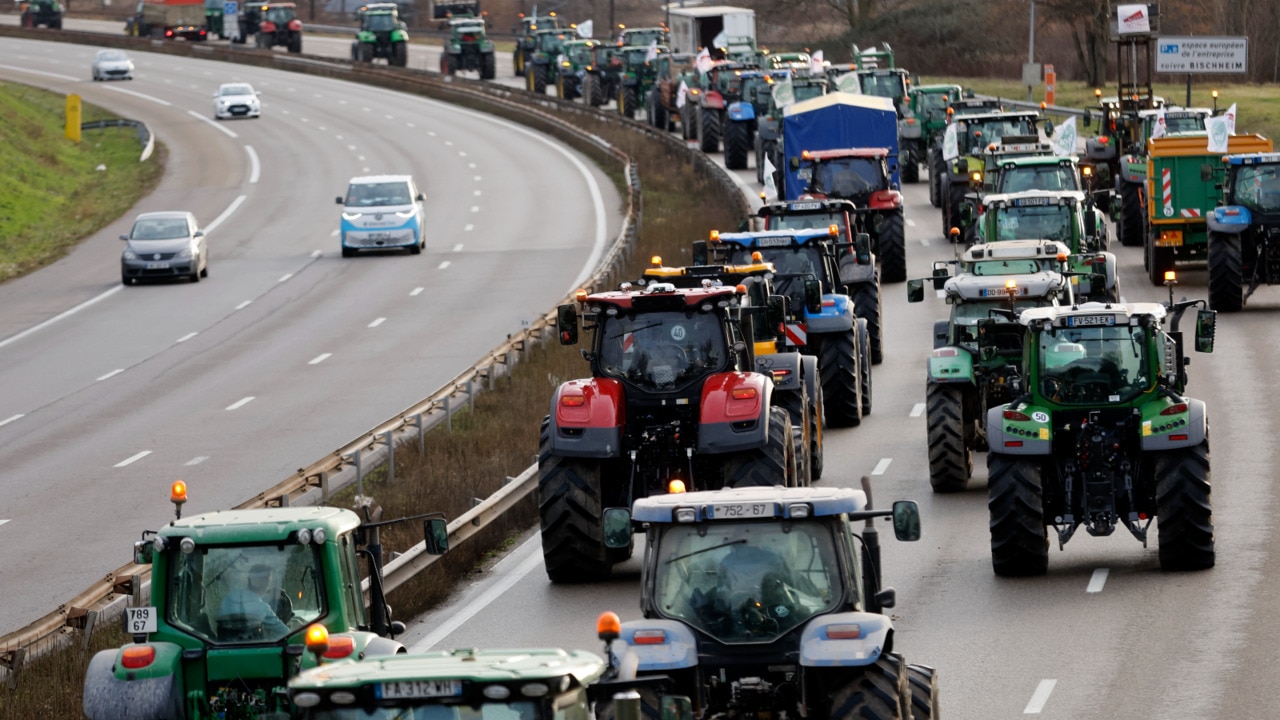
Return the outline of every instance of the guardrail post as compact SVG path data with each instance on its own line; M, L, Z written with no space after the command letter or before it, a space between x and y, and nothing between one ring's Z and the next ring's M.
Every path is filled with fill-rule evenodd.
M8 668L8 690L14 691L17 685L19 672L24 662L27 649L20 647L9 651L9 660L5 662L3 656L0 656L0 664L7 664Z
M388 430L385 434L385 440L388 450L388 458L387 462L388 472L387 482L394 482L395 476L395 445L392 431Z
M475 394L474 389L473 379L469 378L466 385L466 389L468 401L468 409L474 413L474 398Z
M143 603L142 590L142 575L133 575L129 578L131 598L131 607L141 607Z
M83 630L82 645L82 651L86 651L90 648L91 644L92 635L94 631L96 623L100 615L100 611L94 610L90 610L87 614L85 620L85 625Z
M446 429L448 433L452 434L451 409L451 402L452 394L444 396L444 409L446 417ZM470 380L468 380L468 387L470 384Z
M321 492L321 497L322 503L328 503L330 496L329 471L326 470L319 473L319 477Z
M419 452L420 455L425 455L425 430L423 413L416 413L408 423L416 428L417 432Z
M364 496L362 480L363 481L361 457L359 450L349 455L342 458L345 460L349 459L355 465L356 471L357 495Z

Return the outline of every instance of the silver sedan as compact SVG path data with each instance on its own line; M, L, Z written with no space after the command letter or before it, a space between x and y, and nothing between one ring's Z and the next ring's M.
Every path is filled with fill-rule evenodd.
M134 64L124 51L113 49L105 49L97 52L92 65L92 80L101 81L115 79L133 80Z
M185 277L196 283L208 275L208 250L204 235L192 213L183 211L145 213L138 216L130 233L120 237L127 243L121 259L122 284L129 285L141 279L175 278Z

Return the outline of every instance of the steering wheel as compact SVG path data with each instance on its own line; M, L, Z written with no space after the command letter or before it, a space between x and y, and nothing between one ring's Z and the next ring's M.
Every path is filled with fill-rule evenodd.
M681 363L686 367L692 364L691 358L686 348L675 343L668 342L657 345L654 349L653 355L657 357L672 358L678 358Z

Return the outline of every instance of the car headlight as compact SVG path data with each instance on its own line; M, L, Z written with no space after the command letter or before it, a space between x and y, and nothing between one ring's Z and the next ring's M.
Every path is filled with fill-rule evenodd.
M180 260L186 260L192 258L192 249L189 247L187 247L178 252L175 256L175 259Z
M137 260L138 258L134 252L130 250L125 250L123 253L123 259L128 260Z
M398 217L403 218L410 218L416 216L416 210L409 210L405 211L398 211L394 214Z
M360 218L362 214L361 213L357 213L343 212L342 215L343 219L350 220L355 220Z

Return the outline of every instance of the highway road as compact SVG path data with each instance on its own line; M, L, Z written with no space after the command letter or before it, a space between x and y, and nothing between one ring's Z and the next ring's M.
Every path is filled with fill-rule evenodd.
M1045 577L1014 579L995 578L990 564L984 457L979 454L967 492L934 496L929 487L923 410L925 366L933 320L946 316L947 306L934 297L908 306L901 284L885 287L885 362L875 368L875 410L861 427L827 434L825 484L856 487L859 475L872 475L878 504L908 497L921 503L925 536L916 544L885 542L886 583L897 588L896 646L909 660L937 666L948 720L1036 717L1063 719L1134 717L1180 720L1280 717L1280 703L1273 690L1280 634L1273 607L1280 588L1272 469L1278 465L1280 421L1272 410L1280 289L1261 288L1243 313L1220 317L1214 354L1192 354L1189 395L1207 400L1212 431L1217 566L1209 571L1174 574L1159 571L1154 542L1146 549L1122 530L1105 539L1079 534L1060 552L1054 547ZM554 645L600 650L593 629L598 612L613 608L626 619L639 616L636 561L617 567L613 581L589 586L556 586L546 581L537 536L531 534L477 582L459 589L447 605L414 623L407 638L414 649ZM928 204L925 186L906 187L909 275L927 276L932 261L951 258L952 251L939 232L938 211ZM1163 301L1168 293L1145 280L1140 249L1112 246L1121 262L1122 295L1129 301ZM1205 272L1182 268L1177 296L1205 297ZM737 173L752 190L754 172Z
M0 39L0 69L6 78L67 93L149 123L169 152L166 177L155 192L54 266L0 287L0 585L0 629L11 631L45 614L129 559L131 542L172 515L166 488L179 477L191 486L187 514L237 505L433 392L577 286L621 227L622 198L607 177L583 156L517 124L448 105L355 84L216 62L134 53L136 81L94 84L88 76L94 47ZM412 172L426 195L426 250L422 255L388 254L342 259L336 236L340 208L333 203L353 175ZM118 256L135 212L189 208L208 231L211 276L206 280L123 287ZM262 119L213 122L212 95L220 82L247 80L262 92Z

